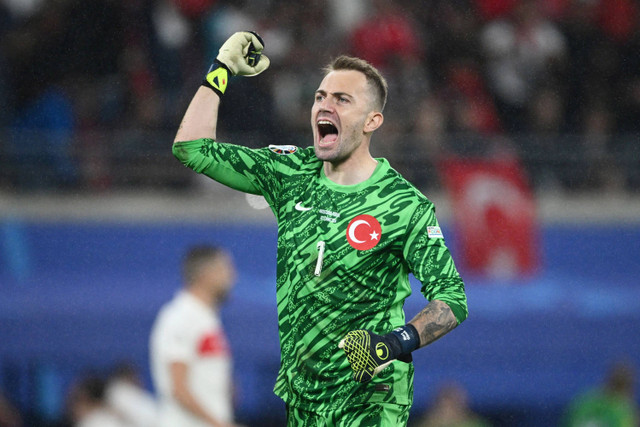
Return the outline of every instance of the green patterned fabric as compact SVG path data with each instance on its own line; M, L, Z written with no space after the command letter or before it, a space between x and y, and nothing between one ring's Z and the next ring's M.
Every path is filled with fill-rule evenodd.
M399 427L406 426L408 421L410 410L410 405L400 405L384 403L369 404L343 407L329 414L319 414L294 407L287 406L287 427Z
M413 186L396 172L385 159L378 159L378 167L367 181L351 186L336 185L324 175L321 161L316 158L312 147L303 149L287 146L254 149L202 139L174 144L174 155L186 166L240 191L264 195L278 222L277 275L277 304L281 353L281 366L274 390L288 405L319 413L333 412L345 404L351 406L371 402L382 402L411 405L413 392L413 365L395 361L367 384L353 382L351 369L343 351L338 349L338 342L351 330L366 329L378 334L384 334L406 323L402 305L411 292L408 276L410 272L422 283L421 291L427 300L439 300L449 304L459 324L468 316L464 286L440 232L433 204Z

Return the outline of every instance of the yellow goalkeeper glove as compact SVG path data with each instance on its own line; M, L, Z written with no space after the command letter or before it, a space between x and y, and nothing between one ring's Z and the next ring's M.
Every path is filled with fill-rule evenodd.
M376 375L384 369L394 360L398 360L408 363L412 361L411 352L419 347L419 336L415 326L408 324L400 327L385 335L378 335L366 330L357 330L351 331L339 342L339 348L344 350L353 371L353 380L363 383L368 382Z
M229 74L243 76L254 76L259 74L268 68L270 64L270 60L267 56L262 54L264 47L264 43L261 37L255 32L244 31L234 33L221 47L218 55L209 70L202 84L212 89L221 96L225 93L229 79Z

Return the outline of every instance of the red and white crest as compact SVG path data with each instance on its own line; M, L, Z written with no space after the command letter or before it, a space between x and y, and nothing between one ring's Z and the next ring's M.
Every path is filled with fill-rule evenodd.
M362 214L364 215L359 215L352 219L347 227L346 236L349 243L352 247L358 250L367 250L376 246L380 240L382 231L380 223L378 222L376 218L370 215Z

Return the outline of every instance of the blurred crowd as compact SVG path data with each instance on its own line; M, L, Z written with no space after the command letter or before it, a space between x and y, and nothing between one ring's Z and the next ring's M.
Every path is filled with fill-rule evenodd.
M32 411L21 411L0 391L0 427L154 427L158 425L160 409L157 396L145 386L139 367L129 362L123 362L106 371L86 371L73 378L66 391L64 403L59 416L48 419ZM604 374L601 382L579 392L569 401L561 405L561 413L553 424L559 427L604 426L611 427L636 427L640 421L640 415L636 391L637 380L636 367L625 359L613 360ZM544 424L530 414L524 414L522 419L507 413L492 413L486 408L482 414L470 397L469 392L464 385L456 381L446 380L433 385L433 396L423 409L410 417L409 427L482 427ZM260 420L252 420L249 425L266 425Z
M640 180L640 2L634 0L314 0L299 2L280 0L0 0L0 93L5 101L0 113L1 142L0 188L105 188L146 184L171 185L173 181L148 173L171 161L167 147L189 101L222 42L236 30L256 29L264 38L272 64L270 71L254 79L234 79L222 107L220 136L254 147L275 143L309 145L309 108L324 65L341 52L360 56L381 69L391 85L385 124L373 140L373 154L389 158L394 166L420 187L439 186L435 163L445 156L518 156L536 189L587 190L639 190Z
M24 426L39 427L154 427L158 425L158 405L156 397L145 386L140 371L136 365L129 362L122 362L115 365L110 369L105 371L93 369L83 371L76 376L70 379L70 383L64 393L64 400L61 408L54 408L56 414L45 414L31 408L19 408L13 405L8 397L3 397L0 389L0 427L20 427ZM15 395L15 390L7 390L9 395Z

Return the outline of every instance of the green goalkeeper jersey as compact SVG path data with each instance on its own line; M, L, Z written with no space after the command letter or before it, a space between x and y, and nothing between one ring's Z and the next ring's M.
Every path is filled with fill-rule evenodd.
M368 383L356 383L344 352L338 349L338 342L352 329L368 329L377 334L384 334L406 323L402 305L411 292L409 272L422 283L421 291L427 300L439 300L449 304L459 324L468 316L464 286L445 243L431 202L391 167L385 159L380 159L372 176L364 182L349 186L336 185L323 174L323 162L316 158L313 148L302 149L292 146L271 146L260 150L202 139L174 144L174 155L185 165L237 190L264 196L276 216L278 228L277 269L277 305L281 354L281 364L274 390L287 404L318 413L332 411L344 405L355 405L367 402L389 402L407 405L412 403L413 364L396 361Z

